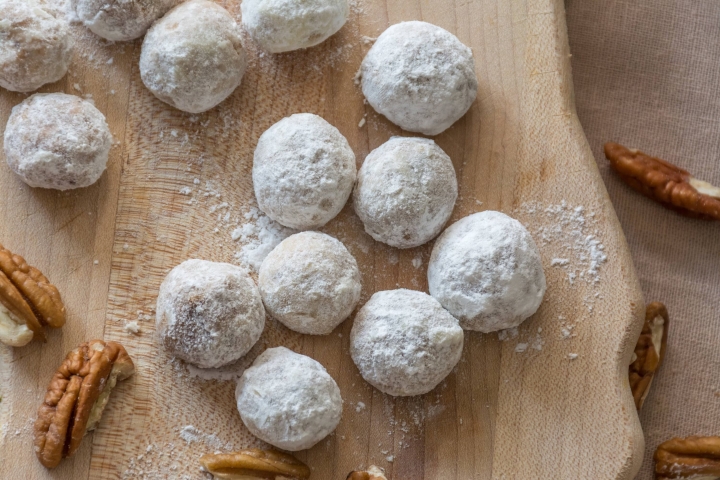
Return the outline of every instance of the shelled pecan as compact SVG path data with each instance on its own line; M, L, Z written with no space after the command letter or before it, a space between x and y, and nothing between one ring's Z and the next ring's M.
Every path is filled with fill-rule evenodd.
M662 363L666 350L669 316L666 306L659 302L654 302L647 305L646 310L645 322L634 352L633 360L629 367L629 376L631 389L636 407L639 411L644 402L655 374Z
M272 450L249 449L225 454L207 454L200 457L200 462L204 468L216 478L226 480L244 480L257 479L280 480L307 480L311 473L309 467L292 456L281 452Z
M118 380L123 380L134 374L134 365L123 346L117 343L94 340L81 345L69 353L53 377L49 385L43 402L38 411L38 416L34 426L34 442L36 455L41 463L48 468L54 468L59 464L62 458L71 456L78 448L85 434L95 428L101 417L110 395Z
M686 479L709 480L715 480L720 479L720 437L708 437L692 436L685 438L674 438L659 445L654 455L656 480Z
M646 196L655 200L664 206L684 215L697 218L712 220L720 220L720 188L693 177L686 171L661 159L653 157L634 149L630 149L615 143L607 143L604 148L606 157L610 162L612 167L628 185Z
M17 347L26 345L34 338L45 341L44 325L59 329L65 322L65 308L57 289L38 269L28 265L23 257L14 254L0 244L0 341L8 345Z
M383 471L378 467L373 465L369 467L367 471L353 471L347 476L346 480L387 480L386 476L385 476Z

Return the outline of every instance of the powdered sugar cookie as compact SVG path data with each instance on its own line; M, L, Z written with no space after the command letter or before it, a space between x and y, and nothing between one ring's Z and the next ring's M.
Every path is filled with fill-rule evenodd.
M356 315L351 334L351 355L361 374L366 381L383 392L395 396L410 396L424 394L436 387L453 369L461 357L464 340L464 333L458 322L434 299L425 293L404 289L376 292Z
M368 154L358 173L358 178L354 193L354 203L355 211L362 221L366 232L376 240L398 248L410 248L424 244L438 235L451 215L458 193L457 179L451 160L432 140L421 138L394 137Z
M185 361L203 368L216 368L237 360L248 352L261 336L265 322L265 312L257 286L244 269L230 264L190 259L173 268L162 283L157 300L156 315L157 334L161 344L173 355Z
M254 154L253 171L253 181L255 193L260 209L271 218L284 226L301 230L316 229L326 224L341 211L350 195L356 178L355 156L346 139L336 128L317 115L306 113L301 113L284 118L265 131L260 138Z
M536 312L542 301L546 288L546 280L537 247L530 234L520 222L500 212L486 211L468 216L451 225L438 239L434 247L428 267L428 280L430 294L458 319L463 328L487 333L517 326Z
M289 328L300 333L320 335L330 333L344 320L349 316L359 301L361 292L360 273L357 263L354 258L341 242L331 236L318 232L302 232L286 238L263 261L259 274L259 287L265 306L270 314Z
M67 72L72 59L73 45L69 25L60 11L43 0L0 0L0 86L11 91L28 92L36 90L45 84L60 80Z
M104 115L89 102L79 97L60 93L32 95L14 108L6 126L4 137L4 148L8 165L28 186L64 190L86 187L96 182L105 171L112 142L112 137Z
M467 112L477 95L478 86L472 52L451 33L437 26L422 21L411 21L394 24L382 33L367 54L361 65L361 76L362 90L367 100L375 110L403 129L428 135L436 135L447 129Z
M290 451L296 451L310 448L333 431L339 423L342 413L342 399L337 384L321 364L309 357L295 353L283 346L266 350L255 361L252 366L245 371L238 382L236 390L237 407L244 423L253 434L262 440L276 447Z
M243 25L253 39L265 50L271 53L280 53L314 46L322 42L334 34L345 24L349 11L347 0L244 0L241 4Z
M227 98L240 84L247 65L246 55L241 43L239 27L227 11L217 4L208 0L191 0L175 7L149 29L143 43L140 61L140 72L143 83L157 98L185 112L200 113L215 107Z

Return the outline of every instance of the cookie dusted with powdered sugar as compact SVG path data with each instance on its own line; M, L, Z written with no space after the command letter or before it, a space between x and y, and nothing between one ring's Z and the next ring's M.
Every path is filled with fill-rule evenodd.
M71 0L69 5L71 14L86 27L97 35L111 41L128 41L141 37L153 23L175 5L179 0Z
M410 21L392 25L380 35L362 62L360 73L363 94L374 109L405 130L431 135L436 135L447 129L467 112L477 95L478 85L472 51L453 34L437 26L422 21Z
M265 50L271 53L280 53L314 46L324 41L338 31L346 22L349 12L348 0L244 0L241 4L243 26L254 40Z
M453 165L447 154L431 140L422 138L394 137L368 154L358 173L358 178L354 193L354 208L364 225L366 232L376 240L398 248L410 248L424 244L438 235L451 215L458 195L458 185Z
M255 193L260 209L272 219L284 226L300 230L310 230L319 228L331 220L341 211L350 195L357 175L355 156L346 139L336 128L317 115L306 113L301 113L284 118L272 126L261 135L254 153L253 169L252 174Z
M311 358L294 352L284 347L270 348L262 353L244 373L238 382L236 390L237 408L245 425L255 436L276 447L290 451L297 451L310 448L333 431L341 419L343 401L337 384L321 364Z
M395 396L412 396L427 393L437 386L453 369L461 357L464 340L464 333L457 320L453 317L433 298L422 292L403 289L376 292L356 315L351 333L350 350L352 358L364 379L380 391Z
M247 66L246 54L241 43L240 28L228 12L220 6L210 0L191 0L175 7L149 29L143 43L140 60L140 72L143 83L160 100L180 110L191 113L200 113L215 107L227 98L240 84Z
M546 288L546 281L538 249L528 230L518 221L500 212L486 211L463 218L446 229L436 242L428 265L428 280L430 294L458 319L463 328L487 333L517 326L536 312L542 301Z
M28 92L36 90L45 84L60 80L67 72L72 59L73 45L69 25L60 11L43 0L0 0L0 86L11 91Z
M4 148L8 165L24 182L33 187L63 190L86 187L96 182L105 171L112 142L112 137L104 115L89 102L79 97L60 93L32 95L14 108L8 120L4 136Z
M244 269L230 264L191 259L184 262L172 269L161 284L156 307L156 324L159 341L172 355L202 368L215 368L234 362L247 353L260 338L265 322L265 312L257 286Z
M361 288L361 276L356 260L341 242L331 236L317 232L302 232L291 236L280 243L264 260L259 272L259 288L268 313L289 328L300 333L320 335L329 334L352 313L360 298Z

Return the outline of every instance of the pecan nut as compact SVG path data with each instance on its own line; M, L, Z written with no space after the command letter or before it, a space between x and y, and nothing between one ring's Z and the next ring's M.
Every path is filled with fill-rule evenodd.
M353 471L347 476L346 480L387 480L386 476L385 476L383 471L378 467L373 465L369 467L367 471Z
M667 308L661 302L652 302L646 306L645 322L634 352L632 362L629 367L629 380L636 408L640 410L647 396L655 374L662 363L666 349L669 320Z
M307 480L311 473L309 467L292 456L281 452L272 450L249 449L225 454L204 454L200 459L202 466L216 478L227 480L256 479L287 480Z
M71 456L78 448L85 434L95 428L109 399L110 394L117 381L126 379L134 373L134 365L123 346L115 342L105 342L98 339L82 344L68 354L49 384L44 400L38 411L38 416L34 426L34 438L35 452L40 462L47 468L54 468L59 464L62 458Z
M720 188L693 177L686 171L661 159L650 156L637 150L627 148L615 143L608 143L604 146L606 158L610 161L612 167L628 185L646 196L655 200L664 206L677 212L690 217L712 220L720 220Z
M47 325L53 328L59 328L63 326L66 318L64 305L57 289L38 269L28 265L24 258L11 252L0 245L0 341L11 346L22 346L28 344L34 337L44 342L46 338L43 327Z
M674 438L665 442L658 446L654 455L656 480L684 479L713 480L720 479L720 437L708 437L692 436L685 438Z

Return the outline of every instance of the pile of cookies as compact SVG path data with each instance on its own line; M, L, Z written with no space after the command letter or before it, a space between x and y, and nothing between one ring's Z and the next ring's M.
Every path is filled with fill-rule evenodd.
M451 158L430 138L395 136L371 152L357 170L355 153L339 130L318 115L299 113L279 121L262 134L255 149L252 176L257 205L272 221L300 231L281 242L261 264L257 284L247 271L235 265L191 258L171 270L160 287L156 307L157 340L171 355L204 369L231 364L248 353L264 331L266 313L300 334L327 335L350 316L360 302L361 276L357 261L339 239L317 231L335 217L350 199L367 233L377 241L399 249L417 247L437 238L428 267L429 294L405 289L376 292L355 316L351 337L351 355L363 378L377 389L394 397L420 395L433 390L453 369L462 355L465 329L488 333L517 326L537 311L545 293L546 282L537 246L524 226L501 212L488 211L469 215L445 229L458 197L458 183ZM240 85L247 63L238 25L227 11L209 0L191 0L173 7L176 1L117 2L107 9L103 0L71 0L71 13L95 33L109 40L125 41L145 35L139 66L142 82L158 99L185 112L200 113L219 105ZM396 23L381 34L364 59L360 70L362 90L370 106L406 131L437 136L463 116L477 97L478 85L472 51L446 30L422 21ZM10 168L29 186L62 190L85 187L97 181L105 170L112 139L105 117L92 104L74 95L34 94L14 108L5 130L5 155ZM337 383L317 361L280 346L261 353L236 384L237 409L247 428L261 440L287 451L308 449L331 433L340 421L343 401ZM133 373L132 362L120 344L92 340L70 353L50 385L36 424L36 454L48 468L73 452L86 432L96 426L112 385ZM65 75L73 52L66 20L41 0L0 0L1 33L13 41L0 43L0 86L15 91L32 91ZM245 0L242 4L242 24L255 43L272 54L317 45L338 31L348 19L347 0ZM40 325L62 326L60 319L24 314L6 295L0 297L0 340L17 347L43 335ZM0 290L6 282L16 287L17 298L33 299L12 272L27 270L37 286L61 302L47 280L20 266L6 270L0 253ZM5 328L15 331L15 341L6 341ZM26 265L18 256L14 265Z

